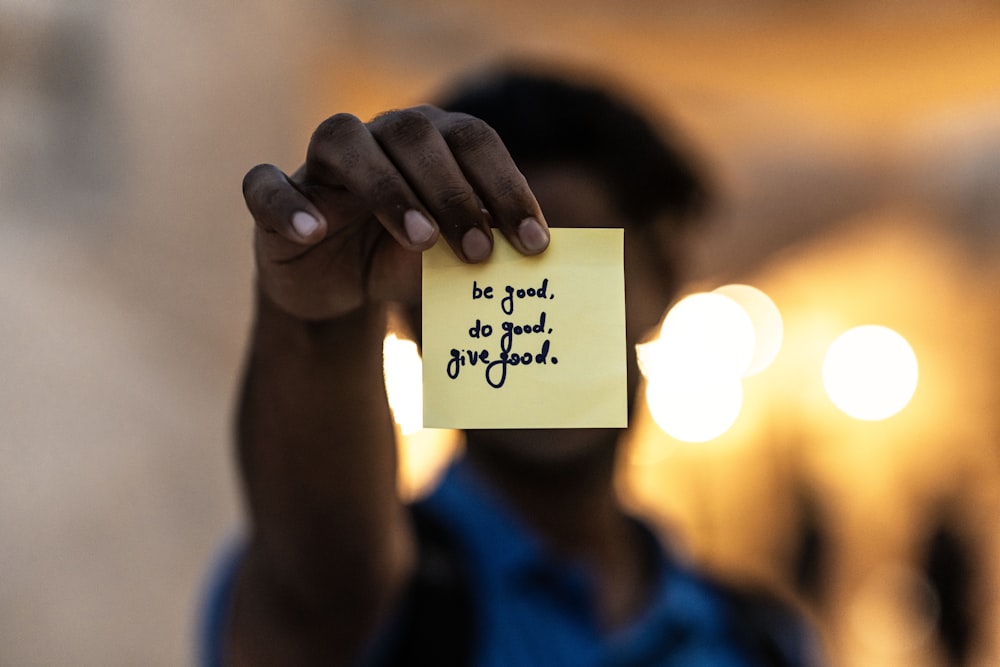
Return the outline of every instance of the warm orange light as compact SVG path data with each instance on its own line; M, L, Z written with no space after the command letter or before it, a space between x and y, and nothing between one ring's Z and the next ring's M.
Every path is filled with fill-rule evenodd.
M706 442L722 435L731 427L739 415L742 406L743 394L742 383L738 377L726 378L717 378L704 382L673 382L667 377L647 383L646 397L651 416L657 425L667 434L680 441L695 443Z
M383 341L383 367L388 401L395 420L404 436L422 430L422 364L416 342L399 337L390 332Z
M896 414L906 406L916 390L918 378L918 366L916 357L910 345L900 334L884 326L868 325L851 329L840 336L829 347L822 367L823 381L828 395L835 405L848 415L857 419L869 421L883 420Z
M659 373L684 376L693 381L700 381L706 378L723 378L740 377L749 366L753 356L755 337L753 323L744 309L729 297L714 293L697 293L683 299L672 307L664 319L658 341L656 361Z
M651 415L659 428L676 439L687 442L704 442L720 436L732 426L741 411L743 395L741 377L751 365L754 356L755 340L754 326L748 313L733 299L721 293L697 293L682 299L666 314L658 339L636 347L640 367L647 380L646 400Z
M779 310L771 298L761 290L752 286L743 284L729 284L716 289L714 293L721 294L731 299L741 306L750 318L754 333L754 345L752 357L748 367L743 372L744 377L752 376L766 369L775 359L780 349L783 338L783 321Z

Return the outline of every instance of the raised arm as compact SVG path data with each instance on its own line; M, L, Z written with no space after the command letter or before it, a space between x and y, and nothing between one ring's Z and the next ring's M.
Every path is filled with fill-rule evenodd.
M543 251L549 236L536 200L495 133L480 120L427 107L385 113L366 125L350 115L331 116L313 134L304 166L291 178L269 164L253 168L244 179L244 195L256 223L257 307L238 418L238 439L241 469L252 530L248 550L237 579L226 645L231 664L350 664L394 605L413 567L414 547L406 516L395 492L395 438L383 384L381 352L387 300L413 303L420 298L420 254L442 237L465 262L483 261L491 251L494 225L525 255Z

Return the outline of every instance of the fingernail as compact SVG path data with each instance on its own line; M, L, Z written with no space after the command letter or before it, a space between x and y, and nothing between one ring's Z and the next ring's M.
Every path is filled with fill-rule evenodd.
M304 238L308 238L312 234L319 228L320 224L318 220L312 215L304 211L298 211L292 215L292 225L297 234Z
M521 242L526 249L531 252L539 252L545 249L549 242L549 234L535 218L530 217L523 220L518 227L518 236Z
M491 250L491 245L490 240L484 232L477 228L473 228L466 232L462 239L461 243L463 252L466 258L473 262L483 261L489 254Z
M431 238L435 234L435 229L432 223L420 212L414 209L409 209L404 214L404 226L407 237L413 245L418 245L422 244Z

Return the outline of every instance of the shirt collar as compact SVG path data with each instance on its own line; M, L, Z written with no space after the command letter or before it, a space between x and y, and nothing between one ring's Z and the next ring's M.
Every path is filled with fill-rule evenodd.
M514 574L546 560L544 547L528 526L511 511L506 503L465 460L460 460L449 468L436 490L423 503L432 513L446 518L454 527L464 546L475 559L477 566L490 569L494 575Z

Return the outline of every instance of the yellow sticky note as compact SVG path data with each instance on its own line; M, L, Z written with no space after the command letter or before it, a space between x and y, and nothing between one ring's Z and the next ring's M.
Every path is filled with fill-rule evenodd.
M423 313L422 322L424 426L434 428L542 428L625 427L627 423L626 352L622 229L558 229L552 229L550 247L538 257L524 257L497 232L494 251L489 261L476 265L463 264L442 241L423 255Z

